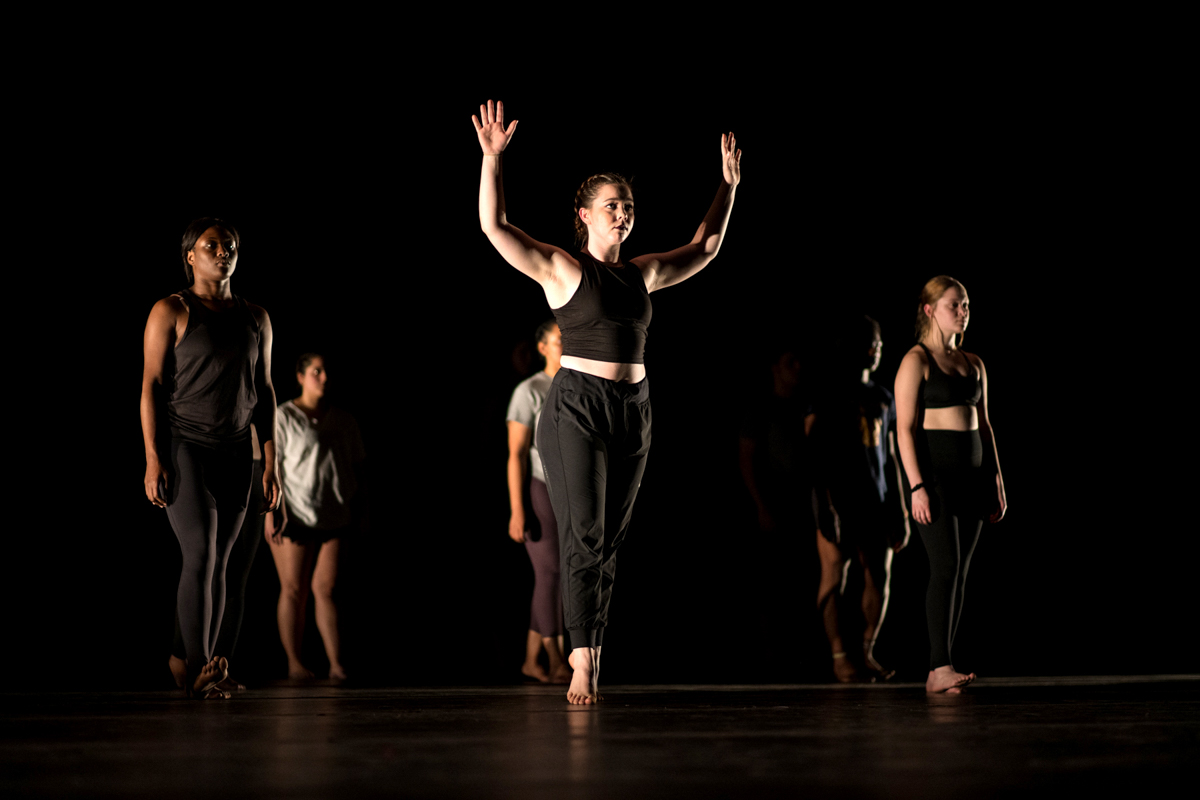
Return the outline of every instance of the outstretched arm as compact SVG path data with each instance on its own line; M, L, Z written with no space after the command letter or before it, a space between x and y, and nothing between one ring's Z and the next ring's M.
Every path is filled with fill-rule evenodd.
M670 252L642 256L631 260L642 272L649 292L679 283L700 271L717 255L724 237L735 196L736 187L740 180L740 168L741 150L736 148L735 135L731 132L721 136L721 148L723 179L712 204L691 242Z
M534 240L507 220L503 189L502 155L515 133L518 120L513 120L505 129L503 103L490 101L480 107L480 115L472 118L483 154L479 196L479 216L481 228L495 248L508 263L543 286L552 307L557 307L569 300L569 293L558 302L564 274L574 265L574 285L578 284L578 265L561 249Z

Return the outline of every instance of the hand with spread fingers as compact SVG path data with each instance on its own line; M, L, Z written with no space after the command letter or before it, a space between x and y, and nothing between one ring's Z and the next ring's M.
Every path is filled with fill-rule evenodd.
M519 121L513 120L506 129L504 125L504 107L503 102L495 102L488 100L485 106L481 104L479 116L471 115L484 156L492 156L501 154L511 140Z
M740 181L740 162L742 154L741 150L736 148L736 140L733 131L722 135L721 145L722 155L722 169L725 182L731 186L736 186Z

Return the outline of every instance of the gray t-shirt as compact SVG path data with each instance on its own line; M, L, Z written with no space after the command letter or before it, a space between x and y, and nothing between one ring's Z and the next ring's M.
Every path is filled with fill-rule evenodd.
M329 408L320 420L312 420L290 400L278 407L276 430L276 451L278 455L278 474L284 490L289 515L305 526L321 530L331 530L347 526L353 521L350 503L358 490L354 466L366 458L358 425L351 415L334 407Z
M531 476L544 483L545 477L541 461L536 446L536 424L553 379L543 371L537 373L519 384L515 389L508 407L506 421L515 421L533 429L534 436L530 452Z

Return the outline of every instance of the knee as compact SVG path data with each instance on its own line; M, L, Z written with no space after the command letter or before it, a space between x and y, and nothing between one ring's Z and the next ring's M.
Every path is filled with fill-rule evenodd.
M314 578L311 587L312 592L315 598L320 601L328 601L332 600L336 589L336 581L331 578Z
M281 583L281 598L292 603L301 603L306 599L307 593L307 586L297 581L288 580Z

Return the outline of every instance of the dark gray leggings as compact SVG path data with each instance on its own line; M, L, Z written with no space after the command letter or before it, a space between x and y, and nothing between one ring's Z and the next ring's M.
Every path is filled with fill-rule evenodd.
M252 447L249 440L215 448L173 438L170 448L171 469L167 490L167 515L180 545L183 561L177 596L177 613L189 667L193 669L217 655L214 649L225 605L225 575L227 562L246 513L252 476Z
M535 581L531 608L529 628L544 637L554 637L562 634L562 601L560 577L561 571L558 531L546 484L535 478L531 478L529 490L530 502L536 522L529 525L525 546L534 569Z

